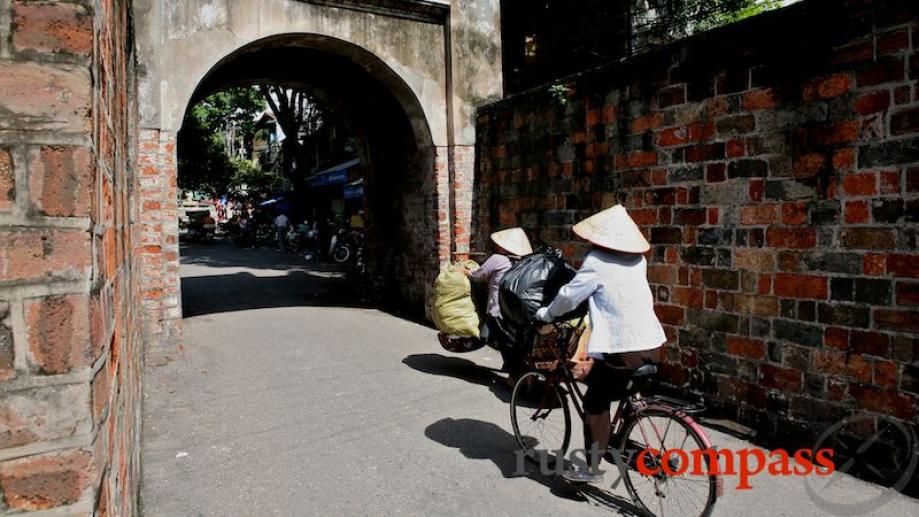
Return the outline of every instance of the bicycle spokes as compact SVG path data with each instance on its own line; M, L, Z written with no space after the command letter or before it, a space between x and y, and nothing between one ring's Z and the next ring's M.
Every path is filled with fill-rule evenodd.
M624 428L623 449L635 448L624 452L635 459L629 461L625 473L627 485L634 498L649 511L661 517L669 515L680 516L707 515L716 497L716 483L708 456L701 454L706 449L705 442L678 414L665 411L653 411L636 415Z

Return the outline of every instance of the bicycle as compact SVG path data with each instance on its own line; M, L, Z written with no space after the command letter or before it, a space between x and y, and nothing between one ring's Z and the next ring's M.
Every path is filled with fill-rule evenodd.
M717 475L717 454L702 454L714 450L708 437L690 415L705 409L698 405L690 405L664 396L642 397L641 391L646 390L658 367L649 364L638 368L632 375L627 388L627 396L620 402L611 420L610 446L603 457L617 465L630 496L639 508L651 515L677 515L710 515L721 490L721 481ZM539 462L539 455L554 452L556 462L563 461L570 442L571 428L571 404L584 422L583 393L569 367L570 350L580 336L581 322L573 326L569 322L553 323L553 332L562 337L556 340L552 350L555 356L555 368L527 372L518 379L512 391L510 411L514 435L527 458ZM698 458L705 463L703 469L689 465L690 459ZM684 455L666 452L684 450ZM702 475L690 474L691 469Z

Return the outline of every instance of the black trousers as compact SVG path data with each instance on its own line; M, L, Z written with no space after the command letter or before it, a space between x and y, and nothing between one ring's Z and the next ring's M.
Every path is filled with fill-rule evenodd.
M665 348L662 346L651 350L603 355L603 360L597 360L584 381L587 386L587 390L584 397L584 409L587 414L596 415L610 410L613 401L621 400L626 395L626 389L632 373L638 368L646 364L658 364L662 361Z
M521 344L521 337L518 331L502 319L487 315L481 325L480 330L481 339L486 343L498 349L502 356L504 364L502 369L513 376L520 373L525 369L525 359L527 351Z

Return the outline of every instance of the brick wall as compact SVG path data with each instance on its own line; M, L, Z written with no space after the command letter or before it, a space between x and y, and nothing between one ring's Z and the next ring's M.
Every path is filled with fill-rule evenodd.
M133 167L135 110L134 62L129 3L117 0L61 2L0 0L0 345L0 514L56 508L67 514L134 514L138 474L139 384L140 364L136 293L138 289L130 223L138 211L127 200L136 187Z
M636 58L561 80L564 91L541 87L483 109L479 115L475 245L482 248L491 229L521 224L538 241L556 244L577 262L588 249L570 233L570 223L621 200L650 238L649 277L669 342L665 381L681 389L705 395L714 411L753 425L764 436L807 436L820 425L861 409L915 424L919 421L919 225L919 27L916 1L834 1L803 3L666 47Z
M140 285L143 310L142 321L147 361L153 363L161 363L178 350L181 338L181 302L179 267L177 166L175 135L167 131L144 129L140 131L138 153L139 187L137 191L137 202L139 209L139 235L136 248L140 267Z

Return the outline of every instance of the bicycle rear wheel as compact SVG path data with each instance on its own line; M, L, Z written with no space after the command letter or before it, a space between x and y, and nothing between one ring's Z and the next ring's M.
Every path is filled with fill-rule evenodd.
M674 515L707 517L711 514L718 495L718 481L713 468L712 456L700 453L711 449L707 439L695 429L696 425L689 417L665 408L648 408L630 416L623 426L618 447L625 464L623 475L628 491L635 502L651 515L666 516ZM647 473L639 471L639 456Z
M515 437L526 457L534 461L540 461L542 455L550 459L563 460L570 442L571 426L570 411L565 394L558 385L551 381L541 372L528 372L519 378L513 389L510 407L512 425Z

